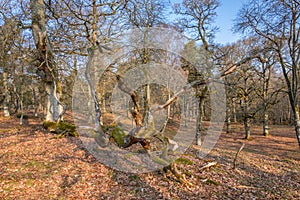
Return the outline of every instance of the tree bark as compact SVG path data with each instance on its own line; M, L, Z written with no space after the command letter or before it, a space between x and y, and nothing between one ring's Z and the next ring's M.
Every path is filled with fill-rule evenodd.
M47 31L46 26L47 22L45 10L45 5L43 0L30 0L30 7L32 15L32 32L35 44L38 52L38 56L39 66L37 66L38 72L42 79L43 80L46 94L46 102L45 119L46 121L55 122L59 116L58 111L59 110L56 87L56 81L58 81L58 77L57 69L55 65L52 51L49 39L47 35Z
M9 106L10 108L10 97L8 85L8 74L5 70L3 73L3 78L4 94L4 115L5 117L9 117L10 115Z
M38 115L38 98L37 93L36 86L35 86L31 87L31 89L33 94L33 98L32 101L33 99L34 112L34 116L37 117Z
M250 139L250 122L249 105L248 94L244 96L243 109L243 113L244 111L243 116L244 114L243 118L244 122L245 134L245 139ZM248 88L246 87L247 85L245 80L245 82L245 88Z
M196 145L201 146L202 142L201 141L201 137L203 130L204 130L202 125L203 113L205 98L205 97L201 95L202 96L198 97L199 113L198 112L197 123L196 140Z
M299 112L299 108L300 107L296 106L294 114L294 122L296 135L299 147L300 147L300 121Z
M54 87L52 82L46 82L44 86L45 87L46 97L46 113L45 120L48 121L52 122L56 121L57 117L58 117L58 113L59 111L57 102L54 96L55 96L55 92Z
M245 117L244 121L245 133L245 139L249 140L250 138L250 118L249 117Z
M230 133L231 131L231 120L230 107L229 103L227 103L226 110L226 133Z
M236 111L236 104L234 100L233 99L232 105L232 109L233 119L233 123L236 123L237 122Z
M120 75L118 75L116 76L118 83L118 88L122 91L131 96L132 102L133 100L134 105L133 110L132 108L131 113L135 122L137 129L141 127L142 126L143 118L143 117L140 112L139 101L138 96L136 91L131 91L131 89L126 86L123 81Z
M148 113L150 108L151 92L149 80L150 80L149 74L146 68L144 66L143 70L147 81L147 83L145 87L146 92L145 90L145 92L146 98L144 102L144 110L143 119L143 123L145 123L145 127L148 128L150 127L148 126L151 126L149 117L150 117ZM145 58L144 61L147 62L147 58ZM147 56L146 52L145 55L146 56ZM153 121L152 119L152 123L154 123Z
M20 97L20 106L21 114L19 124L22 125L23 125L24 112L23 101L23 92L21 89L21 93L19 99Z
M263 125L263 135L265 136L269 136L270 135L269 130L269 124L268 126L269 118L266 110L264 110L264 114Z

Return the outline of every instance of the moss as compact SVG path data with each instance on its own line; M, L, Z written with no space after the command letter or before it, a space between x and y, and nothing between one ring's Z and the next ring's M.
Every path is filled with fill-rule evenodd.
M193 174L192 173L188 171L185 171L182 173L189 177L193 177Z
M119 126L113 126L109 128L111 137L112 137L117 144L122 147L123 145L124 147L124 138L128 136L127 135Z
M57 84L57 93L61 93L62 91L62 86L60 81L57 81L56 86Z
M24 184L27 186L31 187L34 186L35 180L36 179L30 179L26 180Z
M220 183L218 183L220 182L213 180L209 179L205 181L207 184L212 184L218 186L222 184Z
M139 177L136 175L130 175L129 178L130 180L135 181L139 180Z
M170 162L167 160L161 158L153 154L154 155L151 155L152 160L157 163L164 166L169 166Z
M10 191L14 190L15 186L19 184L18 183L17 181L12 181L8 183L6 183L6 184L3 188L4 191L7 192L12 192Z
M186 158L179 158L177 159L176 159L175 163L179 164L192 165L193 165L193 162L190 160Z
M64 122L62 121L58 123L58 128L62 130L65 130L69 132L76 132L76 126L70 123Z
M66 135L70 136L77 137L79 136L77 131L76 130L76 126L70 123L61 121L62 122L56 123L57 122L44 121L43 124L44 128L53 133L60 134L60 136L66 136Z
M55 131L57 128L57 123L55 122L47 121L43 121L43 127L47 130L51 132L55 132Z
M118 146L123 147L124 145L124 137L125 139L128 135L121 127L115 124L111 124L113 125L106 126L102 126L102 129L105 133L106 132L108 131L110 135L110 139L114 140L117 144Z
M125 159L129 159L133 156L135 155L132 153L128 153L124 155L124 156Z

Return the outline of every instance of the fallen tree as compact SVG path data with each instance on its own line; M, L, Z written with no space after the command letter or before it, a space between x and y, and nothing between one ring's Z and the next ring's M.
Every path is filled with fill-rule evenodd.
M130 96L133 106L131 110L131 115L135 124L135 125L130 131L126 132L116 123L108 125L101 125L100 121L102 114L95 89L92 83L91 71L92 59L94 53L100 49L98 48L91 48L89 59L85 73L85 76L87 80L90 93L93 100L95 114L93 135L98 145L105 148L108 144L112 143L116 144L119 148L128 148L135 144L140 144L146 153L145 156L150 156L153 161L163 166L166 171L170 171L178 180L180 182L187 185L192 185L186 179L184 175L179 171L173 159L169 155L173 154L178 146L176 142L164 134L165 127L168 122L168 117L160 130L155 129L154 124L153 114L166 108L170 105L176 102L180 95L184 94L195 86L207 85L213 82L218 81L225 76L234 72L237 66L238 65L232 65L222 73L214 77L200 80L196 80L188 84L170 97L167 101L162 104L154 106L149 105L143 106L149 108L142 114L140 109L138 92L129 88L123 80L122 75L115 72L118 87L121 91ZM160 154L157 155L150 154L154 139L158 142L160 142ZM147 100L146 103L151 104Z

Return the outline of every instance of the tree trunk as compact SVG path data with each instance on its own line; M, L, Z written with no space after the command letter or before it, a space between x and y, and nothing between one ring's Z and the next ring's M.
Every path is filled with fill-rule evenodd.
M88 86L91 98L92 98L94 106L94 111L95 115L93 120L94 124L94 130L96 134L95 139L95 140L101 147L105 147L107 146L109 141L108 138L105 137L105 133L103 131L101 127L102 123L101 121L102 117L102 114L99 102L94 85L91 75L93 59L94 55L98 50L99 49L93 49L90 53L86 68L85 73L85 77L88 83Z
M245 139L249 140L250 138L250 118L248 117L247 116L244 120L245 134Z
M203 114L204 105L205 97L201 96L199 98L198 96L199 114L198 112L197 122L196 139L196 145L201 146L202 142L201 141L201 137L203 130L202 122Z
M55 122L59 115L58 111L60 110L58 105L59 99L57 99L57 87L56 89L58 78L58 73L57 68L55 65L54 58L52 50L49 39L47 35L47 31L46 27L47 21L44 0L30 0L30 7L32 15L32 32L34 40L38 53L38 61L40 62L38 66L38 72L42 79L44 83L46 95L46 99L45 106L46 104L45 117L45 121Z
M226 133L230 133L231 131L231 120L230 107L229 103L227 103L226 110Z
M20 98L19 102L20 100L20 106L21 114L19 124L22 125L23 125L24 112L23 103L23 92L21 88L21 93L19 98Z
M144 111L143 118L145 125L146 128L150 128L148 127L151 126L149 119L150 116L148 114L150 107L150 100L151 96L150 98L151 92L150 85L148 82L145 89L146 89L146 95L145 93L146 97L144 107ZM148 75L147 78L148 80Z
M236 123L237 122L236 111L236 104L234 100L233 99L232 105L232 109L233 119L233 123Z
M170 119L171 107L172 106L168 105L167 110L167 119ZM168 88L167 86L168 92L168 99L172 98L171 97L171 91L169 87L169 82L168 84ZM186 113L186 110L183 112Z
M38 100L37 91L35 86L34 86L31 88L33 93L33 97L34 111L34 116L37 117L38 115Z
M53 83L52 82L49 82L45 83L46 98L46 103L45 120L48 121L54 122L57 119L59 112L58 104L55 97L55 88Z
M300 147L300 121L299 112L299 108L300 107L296 106L294 114L294 122L296 135L299 147Z
M10 115L9 109L10 103L10 97L8 85L8 73L4 71L3 74L3 78L4 94L4 115L5 117L9 117Z
M270 135L269 130L268 121L269 123L269 118L267 113L265 109L264 111L264 115L263 124L263 135L265 136L269 136Z
M245 134L245 139L250 139L250 122L249 107L249 102L248 97L249 96L245 95L243 105L243 113L244 111L243 116L244 114L243 118L244 122ZM247 88L246 81L245 83L245 88Z

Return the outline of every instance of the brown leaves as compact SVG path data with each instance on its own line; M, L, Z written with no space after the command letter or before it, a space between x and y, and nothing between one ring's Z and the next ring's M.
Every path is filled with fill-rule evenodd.
M253 140L249 141L242 140L242 135L236 133L222 134L215 149L202 161L197 156L198 149L190 148L176 164L176 172L183 174L185 179L192 185L186 185L179 183L175 176L171 173L154 172L145 174L130 174L113 170L100 163L84 149L79 139L71 137L53 140L53 135L46 132L37 122L29 118L29 125L17 128L18 120L14 118L8 119L0 118L0 199L86 199L197 199L201 198L210 199L226 198L231 199L279 199L283 197L289 199L299 199L300 177L300 157L298 147L295 140L292 127L283 127L273 128L272 137L266 138L260 135L261 127L254 127L252 134ZM236 170L232 170L232 162L240 145L240 141L246 142L245 147L239 157L239 166ZM203 167L215 162L219 163L203 170L198 170Z

